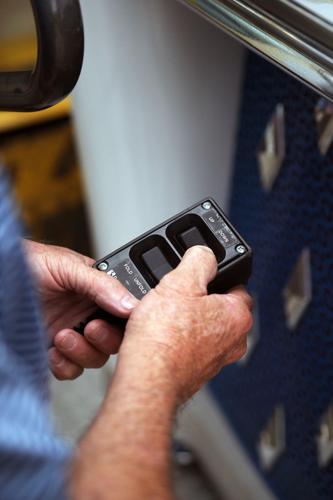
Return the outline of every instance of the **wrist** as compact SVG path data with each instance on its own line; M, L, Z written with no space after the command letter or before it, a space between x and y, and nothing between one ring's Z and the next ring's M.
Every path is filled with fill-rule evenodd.
M104 437L98 442L99 454L99 462L103 462L106 456L107 467L110 467L109 454L110 444L112 440L112 451L121 462L126 457L127 474L132 476L138 472L137 459L140 458L141 470L158 471L168 477L170 451L172 431L177 406L177 395L169 371L162 359L150 350L139 348L134 352L131 346L126 346L119 354L115 371L98 417L81 445L82 459L86 454L90 455L91 441L97 434ZM108 433L112 433L112 438L108 439Z
M80 444L78 453L74 461L72 488L73 498L80 498L82 490L86 496L90 490L97 497L103 498L103 493L109 484L116 498L156 498L171 499L171 449L172 431L177 404L172 382L163 362L154 356L149 360L148 350L141 348L134 352L132 346L122 350L118 358L116 369L102 407L94 423Z
M154 343L154 345L145 343L140 345L136 342L129 342L125 338L119 352L116 369L111 386L121 385L135 389L139 397L140 393L144 398L148 393L153 400L163 399L167 410L174 414L179 402L178 385L175 375L175 372L168 356L165 348Z
M192 368L186 361L189 355L184 344L180 349L180 342L168 343L161 340L161 336L156 335L152 339L152 335L140 336L139 332L131 332L130 336L125 335L118 357L119 366L124 366L124 368L136 369L139 363L143 363L141 372L154 375L149 379L155 387L158 383L161 387L162 392L167 393L172 395L176 406L182 405L198 388L197 380L192 372Z
M127 345L118 356L116 369L101 409L93 425L81 442L73 464L72 494L74 498L81 498L82 493L92 492L91 497L103 498L104 492L111 488L116 498L171 498L171 465L170 456L172 431L177 402L171 377L160 357L149 350L140 348L135 351L132 345Z

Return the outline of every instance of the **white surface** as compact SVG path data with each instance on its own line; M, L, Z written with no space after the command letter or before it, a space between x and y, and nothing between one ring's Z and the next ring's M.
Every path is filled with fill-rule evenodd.
M328 22L333 23L333 9L332 0L293 0L297 3L302 7L306 8L308 10L316 16L321 17Z
M21 38L34 36L36 32L32 9L30 0L9 0L2 1L0 0L0 41L12 40L16 38L22 39Z
M56 431L70 443L75 443L84 433L89 427L95 417L98 410L103 400L105 392L107 388L110 375L108 369L102 369L98 370L85 370L84 374L74 381L58 381L52 376L50 383L51 391L52 409Z
M180 416L178 433L180 438L189 444L201 461L225 500L277 500L263 481L239 442L226 419L207 389L202 389L187 406Z
M242 68L242 49L238 44L175 0L100 0L96 2L81 0L86 36L86 48L83 72L74 96L74 104L79 143L87 188L91 218L99 257L205 196L212 195L225 206L227 201Z

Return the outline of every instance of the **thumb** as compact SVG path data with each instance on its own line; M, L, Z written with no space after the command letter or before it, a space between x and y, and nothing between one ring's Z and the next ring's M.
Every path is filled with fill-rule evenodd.
M70 286L71 290L88 298L99 307L112 314L123 317L128 317L133 308L139 304L139 300L134 297L118 280L98 270L83 264L72 269L72 275L70 281Z
M168 274L161 280L160 285L185 293L191 296L201 296L207 294L207 285L213 280L216 275L217 269L217 262L214 253L210 248L203 246L195 246L187 250L181 262L176 269Z

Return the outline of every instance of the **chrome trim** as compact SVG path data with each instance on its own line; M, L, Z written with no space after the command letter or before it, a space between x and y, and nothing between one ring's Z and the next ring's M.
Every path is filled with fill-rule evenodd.
M328 0L293 0L298 4L306 9L317 17L321 17L323 20L327 20L333 23L333 5L332 1Z
M183 3L258 53L271 61L327 98L333 101L333 16L328 16L324 20L322 6L326 2L310 2L310 0L300 0L296 3L288 0L256 0L252 1L236 0L179 0Z

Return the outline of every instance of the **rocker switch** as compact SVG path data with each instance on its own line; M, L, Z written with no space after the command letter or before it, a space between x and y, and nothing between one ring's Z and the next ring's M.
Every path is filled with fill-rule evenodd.
M172 266L171 266L161 250L157 247L153 247L152 249L147 251L142 254L142 259L145 265L155 280L158 282L163 278L163 276L173 270Z
M188 249L193 246L198 245L208 246L202 235L197 227L194 226L189 229L180 234L179 234L178 238L184 249Z

